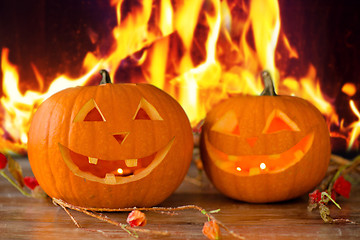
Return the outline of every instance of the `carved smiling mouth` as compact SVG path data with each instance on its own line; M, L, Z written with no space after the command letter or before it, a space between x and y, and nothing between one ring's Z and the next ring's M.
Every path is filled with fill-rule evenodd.
M209 141L207 136L205 134L205 145L210 158L215 164L219 168L229 173L230 173L242 176L249 176L262 174L267 173L277 173L295 164L300 161L303 157L310 149L314 139L314 133L310 133L304 137L297 143L292 147L286 151L278 154L264 155L239 156L233 155L229 155L215 148Z
M75 175L89 180L107 184L121 184L127 182L135 181L148 175L165 157L169 151L174 141L173 137L168 144L159 150L147 156L140 158L116 160L109 160L94 158L77 153L59 143L58 145L64 161L69 168Z

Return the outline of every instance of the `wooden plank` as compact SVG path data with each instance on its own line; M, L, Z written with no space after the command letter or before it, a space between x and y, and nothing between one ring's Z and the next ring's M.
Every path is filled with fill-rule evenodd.
M212 188L205 178L203 187L196 186L188 181L184 181L177 191L164 202L160 206L171 207L193 204L200 206L207 210L222 209L219 213L213 214L216 218L236 233L249 239L358 239L360 235L359 225L349 224L324 224L317 211L307 213L307 196L285 202L268 204L250 204L237 201L225 197ZM77 212L70 211L83 228L88 230L77 228L66 213L59 207L53 205L51 201L28 198L23 196L5 180L1 177L0 182L0 239L72 239L76 240L85 239L102 239L109 237L129 239L129 235L119 228ZM185 210L172 215L163 213L147 212L148 223L145 228L158 231L167 231L170 235L162 238L171 239L205 239L201 231L203 224L207 219L204 215L197 211L191 210ZM332 217L347 218L353 221L360 222L360 192L358 187L353 190L349 199L342 198L340 202L342 210L337 210L335 206L331 206ZM127 213L107 213L108 217L126 224ZM27 160L20 161L24 169L24 175L31 175L31 171ZM146 234L139 234L140 238L152 239L160 236L154 236ZM192 175L196 173L196 169L192 166L188 174ZM222 231L224 239L232 239L228 234Z

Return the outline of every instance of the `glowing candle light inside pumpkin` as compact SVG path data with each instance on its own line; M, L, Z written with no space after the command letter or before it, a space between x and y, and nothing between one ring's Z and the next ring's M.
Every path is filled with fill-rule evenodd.
M240 172L242 169L239 167L237 167L236 170Z
M123 173L124 172L122 168L118 168L117 172L122 175Z
M266 168L266 164L265 163L261 163L260 165L260 169L264 170Z

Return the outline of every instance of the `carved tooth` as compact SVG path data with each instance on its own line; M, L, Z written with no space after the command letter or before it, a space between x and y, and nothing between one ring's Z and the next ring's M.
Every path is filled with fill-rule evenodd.
M98 161L98 159L96 159L98 158L88 157L90 165L91 164L92 164L96 165Z
M136 167L137 165L137 159L127 159L126 161L125 159L125 163L127 167Z
M105 177L105 183L108 184L116 184L116 179L115 175L111 173L107 173Z

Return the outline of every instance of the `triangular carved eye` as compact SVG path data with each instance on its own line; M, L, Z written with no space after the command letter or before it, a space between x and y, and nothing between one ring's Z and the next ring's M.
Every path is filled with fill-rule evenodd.
M85 117L86 118L82 121L103 121L102 115L101 114L98 110L97 108L93 108Z
M104 117L99 108L94 100L95 99L91 99L86 103L85 103L75 117L73 121L75 122L86 121L106 121Z
M211 129L213 131L235 135L240 135L240 131L237 117L235 112L233 111L228 111L215 123Z
M133 118L133 120L163 120L162 118L154 106L149 103L146 99L142 98L140 101L140 102Z
M143 108L139 108L139 111L138 109L136 116L135 114L134 120L151 120L150 116L149 116Z
M264 128L263 132L264 134L268 134L277 132L282 131L300 131L300 130L296 123L289 118L285 113L279 110L274 110L269 116L266 122L265 128Z

